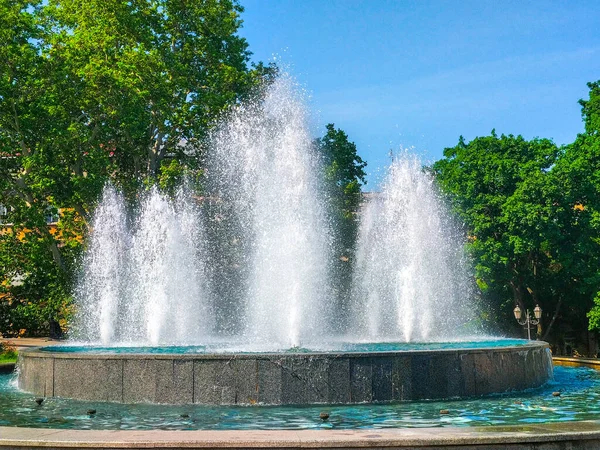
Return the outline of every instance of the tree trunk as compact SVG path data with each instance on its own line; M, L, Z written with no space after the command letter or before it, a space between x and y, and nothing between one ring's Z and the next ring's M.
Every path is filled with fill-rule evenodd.
M66 272L66 267L56 241L53 236L50 232L47 226L43 226L42 228L37 230L42 237L46 239L48 248L52 255L54 261L61 271L62 272Z
M85 223L89 228L89 216L87 212L84 208L82 204L78 202L74 203L74 208L77 213Z
M521 286L516 284L512 279L509 283L509 284L513 292L513 295L515 306L519 306L523 312L524 310L525 312L525 308L523 300L523 292Z
M541 339L546 340L552 327L556 320L558 316L562 302L562 295L559 299L552 318L544 334Z
M164 135L161 131L156 131L156 137L154 143L149 150L148 169L148 176L155 176L160 165L162 157L162 151Z
M55 240L52 237L52 241L49 243L49 247L51 251L53 258L53 259L61 271L62 272L66 272L66 268L61 254L57 244Z

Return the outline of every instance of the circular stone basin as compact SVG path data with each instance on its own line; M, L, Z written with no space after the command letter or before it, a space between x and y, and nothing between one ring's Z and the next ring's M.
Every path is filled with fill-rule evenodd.
M39 396L125 403L197 404L214 405L256 404L277 405L344 404L467 397L538 387L552 378L552 363L548 343L537 341L499 339L495 340L455 343L407 344L390 343L337 345L339 350L292 349L284 352L232 352L223 347L92 347L58 346L21 351L19 359L19 388Z

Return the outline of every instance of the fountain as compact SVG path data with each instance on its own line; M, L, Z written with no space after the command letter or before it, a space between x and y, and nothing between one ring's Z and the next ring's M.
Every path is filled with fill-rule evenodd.
M283 74L258 101L236 107L212 133L206 159L205 193L201 200L184 187L172 199L154 188L145 193L136 208L130 207L116 189L107 185L95 215L93 231L77 293L78 315L70 344L21 353L19 387L36 395L130 403L206 404L342 404L475 396L540 386L553 375L547 343L484 338L469 328L473 307L469 303L468 277L460 237L443 207L430 176L422 171L417 160L405 155L392 164L380 194L363 208L356 252L355 273L351 298L337 298L333 293L332 259L335 230L331 227L319 177L320 160L308 131L306 109L291 78Z
M476 309L469 291L467 264L460 236L436 192L432 177L423 172L418 158L402 153L390 166L380 194L364 207L357 247L357 259L355 267L354 304L355 330L370 340L394 339L406 342L453 339L466 334L461 328L472 321Z
M80 312L75 332L79 340L107 343L143 342L147 345L169 345L203 339L210 328L210 315L204 278L205 271L200 243L201 232L197 223L197 211L186 192L181 188L173 202L154 187L147 193L141 204L141 211L131 230L123 197L110 184L105 190L92 224L91 242L84 261L85 275L77 290Z

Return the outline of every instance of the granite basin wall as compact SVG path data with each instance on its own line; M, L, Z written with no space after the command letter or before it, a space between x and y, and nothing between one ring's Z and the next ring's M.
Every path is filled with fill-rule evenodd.
M286 404L344 404L478 396L491 393L525 389L542 385L552 377L552 361L547 342L534 341L530 344L513 347L482 349L360 353L163 355L53 353L38 349L24 350L19 357L19 387L37 396L128 403L202 404L209 405L259 404L281 405Z

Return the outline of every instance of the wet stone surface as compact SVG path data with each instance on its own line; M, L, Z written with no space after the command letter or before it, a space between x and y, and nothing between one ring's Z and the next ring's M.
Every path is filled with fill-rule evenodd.
M511 348L506 348L393 352L265 354L194 355L190 354L117 354L55 353L32 350L22 352L19 387L38 396L132 403L231 405L263 404L268 405L294 405L383 402L478 396L515 389L535 388L546 382L551 374L548 369L550 355L545 343L538 342Z
M451 427L502 425L556 424L558 428L569 429L575 421L600 419L600 373L592 369L556 367L554 380L539 388L475 398L344 405L284 406L238 405L218 406L198 404L172 405L127 404L88 400L75 400L39 396L19 391L13 376L0 375L0 426L17 426L51 428L95 429L178 430L204 429L209 430L238 429L329 429ZM379 377L376 372L385 373L385 366L372 371L373 381ZM330 415L325 422L321 416L323 411ZM230 394L220 390L221 399Z

